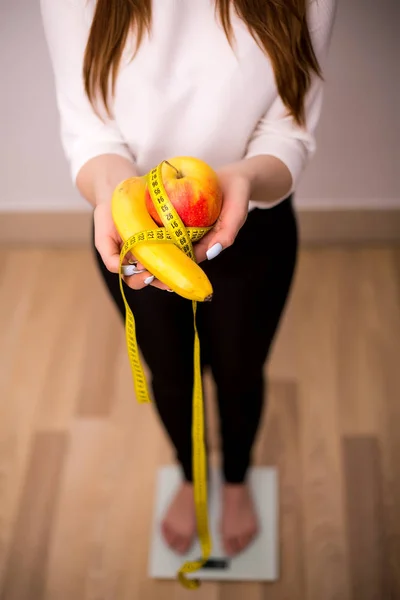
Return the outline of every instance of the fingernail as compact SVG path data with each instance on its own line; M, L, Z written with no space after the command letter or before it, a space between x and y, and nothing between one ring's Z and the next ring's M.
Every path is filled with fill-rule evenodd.
M136 265L128 264L130 265L122 265L122 274L125 276L131 276L137 273L137 269Z
M171 292L174 293L174 290L170 289L166 289L167 292Z
M148 285L152 283L155 278L155 276L150 276L145 279L144 280L145 285Z
M214 258L219 255L222 250L223 249L221 244L219 243L215 243L206 253L207 259L210 260Z

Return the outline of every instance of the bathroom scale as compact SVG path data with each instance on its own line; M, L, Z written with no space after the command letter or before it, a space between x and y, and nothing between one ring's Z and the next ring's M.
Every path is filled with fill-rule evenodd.
M210 482L208 487L209 501L209 521L212 540L212 551L209 559L202 569L187 576L192 579L224 581L255 581L262 582L273 581L278 578L278 530L278 481L277 470L272 467L254 467L249 470L248 478L258 514L260 531L258 535L246 550L234 557L225 556L222 548L219 533L221 474L217 467L210 467ZM180 484L181 474L179 466L162 466L157 473L156 497L153 514L152 533L148 566L148 573L151 578L160 579L176 579L178 571L184 562L201 558L201 552L198 539L186 555L179 555L170 549L164 541L160 529L160 524L167 509Z

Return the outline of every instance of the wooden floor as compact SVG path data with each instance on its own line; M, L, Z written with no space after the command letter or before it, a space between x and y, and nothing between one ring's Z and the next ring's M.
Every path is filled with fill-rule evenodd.
M146 574L156 468L172 460L172 453L151 406L138 406L134 400L122 326L95 270L90 253L83 250L0 251L0 600L177 600L192 597L175 582L154 582ZM271 585L204 583L195 598L214 600L400 600L400 249L391 248L363 249L312 249L301 253L294 289L268 368L270 379L269 406L256 446L257 464L278 465L280 477L280 532L282 571L280 581ZM213 453L217 451L216 422L213 416L210 425Z

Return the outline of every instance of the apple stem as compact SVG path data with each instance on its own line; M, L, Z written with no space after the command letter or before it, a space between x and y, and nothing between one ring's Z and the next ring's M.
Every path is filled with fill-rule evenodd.
M164 162L176 171L178 179L183 177L182 173L173 165L169 162L166 159Z

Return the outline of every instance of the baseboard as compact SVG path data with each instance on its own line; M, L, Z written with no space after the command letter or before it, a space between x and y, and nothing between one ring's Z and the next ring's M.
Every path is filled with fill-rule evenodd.
M36 245L57 247L70 246L87 246L90 240L92 212L85 211L23 212L16 212L0 213L0 240L2 244L13 245Z
M383 209L323 210L298 210L298 217L301 242L305 245L344 244L361 244L400 243L400 209Z
M368 209L340 210L300 209L297 211L299 224L300 238L302 245L341 244L390 243L400 243L400 209ZM0 213L0 243L6 245L34 245L58 247L69 246L87 246L90 242L92 213L87 211L65 212L18 212Z

